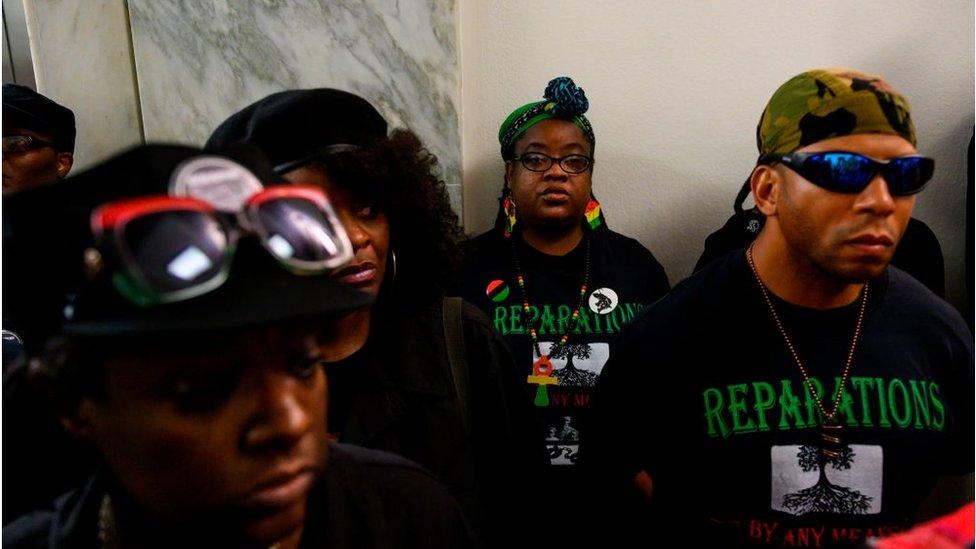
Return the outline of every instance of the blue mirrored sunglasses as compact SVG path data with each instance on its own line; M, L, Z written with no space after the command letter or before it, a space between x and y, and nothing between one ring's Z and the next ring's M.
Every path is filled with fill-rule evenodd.
M896 196L912 195L922 190L934 173L934 159L921 156L910 156L898 157L887 160L880 160L852 152L842 151L823 151L825 152L801 153L796 152L784 155L762 155L759 160L760 164L782 163L809 181L827 190L842 193L858 193L864 190L874 178L879 172L886 182L890 193Z

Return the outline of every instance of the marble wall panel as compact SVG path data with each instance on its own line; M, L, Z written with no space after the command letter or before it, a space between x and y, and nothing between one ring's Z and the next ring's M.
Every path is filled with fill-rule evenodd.
M140 120L126 10L124 0L24 0L24 8L37 91L73 110L76 118L77 133L73 174L121 150L142 142Z
M215 126L230 114L270 93L292 88L333 87L355 92L372 102L394 127L407 127L417 132L441 163L456 209L460 213L459 70L458 66L455 0L386 0L366 3L352 0L309 0L232 2L224 0L191 1L161 0L128 0L146 140L202 144Z

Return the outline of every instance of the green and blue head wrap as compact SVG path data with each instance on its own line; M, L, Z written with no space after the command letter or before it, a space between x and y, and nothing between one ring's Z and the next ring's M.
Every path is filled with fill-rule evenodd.
M564 119L573 122L582 132L593 148L595 144L595 138L592 127L584 114L588 110L589 104L583 89L576 86L571 77L561 76L551 80L546 87L543 100L526 104L518 108L509 115L501 125L498 135L502 157L507 160L513 157L513 145L528 129L542 121L554 118Z
M563 119L571 122L579 128L591 146L591 157L595 148L595 137L591 124L584 115L590 105L584 91L576 85L570 77L560 76L551 80L546 87L543 100L526 104L518 108L507 117L499 129L498 135L502 157L507 161L514 158L514 144L533 126L547 119ZM507 237L511 235L516 223L515 209L507 185L503 185L495 226ZM593 230L607 226L600 205L591 192L591 196L584 212L585 223Z

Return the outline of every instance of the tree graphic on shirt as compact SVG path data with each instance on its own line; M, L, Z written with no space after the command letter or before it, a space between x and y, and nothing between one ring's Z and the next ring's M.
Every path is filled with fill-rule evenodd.
M594 386L598 376L594 373L576 368L573 362L574 358L585 359L590 358L592 349L588 344L579 342L562 345L548 357L553 358L566 358L567 362L564 368L554 371L553 375L559 379L560 385L575 386Z
M800 515L813 512L823 512L843 514L864 514L869 510L872 498L850 488L833 484L827 479L825 470L828 463L835 470L850 469L855 455L849 445L839 448L837 457L827 457L815 446L803 445L797 455L799 464L803 471L809 472L819 468L819 478L815 485L791 494L786 494L783 499L783 506Z

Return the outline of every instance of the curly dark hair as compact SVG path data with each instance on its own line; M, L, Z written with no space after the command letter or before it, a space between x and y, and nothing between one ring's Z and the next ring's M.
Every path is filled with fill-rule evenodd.
M445 184L437 175L438 160L422 143L418 136L409 130L397 129L385 138L368 147L332 155L323 160L316 160L310 165L324 171L333 182L351 192L358 200L376 207L386 214L389 222L391 249L396 251L396 282L391 286L385 279L384 288L398 305L424 303L443 294L448 287L459 262L458 242L463 236L456 213L452 210Z

